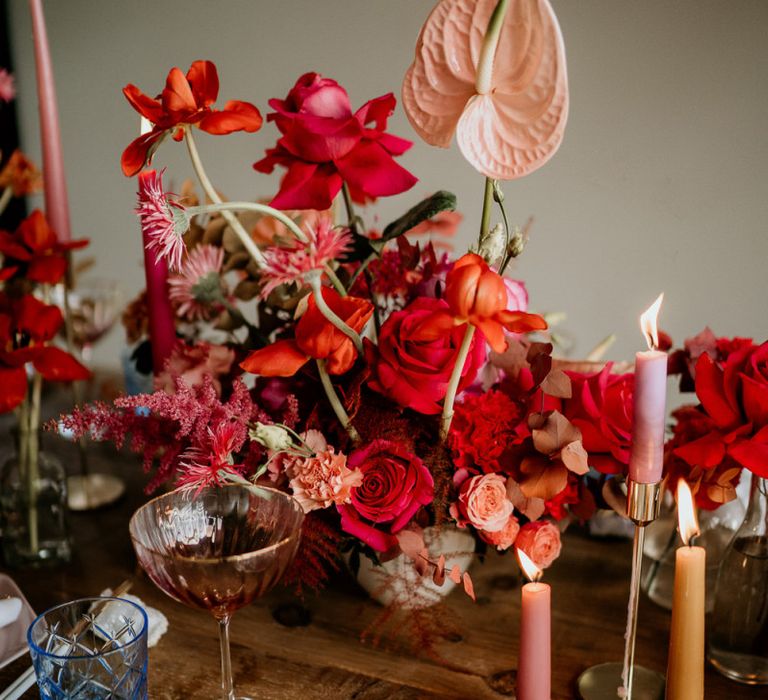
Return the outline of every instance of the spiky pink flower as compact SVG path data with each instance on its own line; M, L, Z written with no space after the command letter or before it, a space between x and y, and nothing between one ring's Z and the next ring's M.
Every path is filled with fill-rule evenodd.
M208 320L219 312L228 291L221 274L224 257L224 249L208 244L196 246L189 252L182 265L181 272L169 277L169 297L177 306L177 314L189 321Z
M308 239L307 243L293 238L280 245L269 246L264 252L266 263L263 273L266 281L261 290L261 298L266 299L273 290L283 284L295 283L300 286L305 283L306 274L316 270L322 270L330 262L349 250L352 242L351 234L348 229L334 228L331 216L325 215L320 217L314 227L308 225L304 229Z
M3 101L7 103L11 102L16 96L16 92L15 83L13 75L3 68L0 68L0 101Z
M138 202L136 211L140 218L146 247L151 250L156 250L167 261L169 269L177 271L181 270L183 257L186 249L183 237L189 227L189 218L184 207L176 200L175 196L164 191L162 185L162 172L158 174L156 170L147 170L139 173L139 181Z
M204 488L211 486L220 487L225 484L227 475L233 475L240 476L241 465L234 464L233 453L241 446L240 431L234 422L221 422L214 428L208 427L205 443L188 448L182 455L179 466L181 471L177 481L177 487L194 490L198 493Z

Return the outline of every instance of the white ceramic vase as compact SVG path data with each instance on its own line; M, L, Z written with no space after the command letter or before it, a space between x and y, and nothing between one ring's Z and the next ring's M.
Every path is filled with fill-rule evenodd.
M360 556L360 565L357 574L357 581L368 593L370 597L386 607L393 604L405 609L414 609L432 606L439 602L458 585L447 576L454 565L458 565L462 573L468 569L475 556L475 540L469 531L446 525L439 527L429 527L424 529L424 539L431 560L436 562L442 553L445 557L446 578L441 586L437 586L432 579L431 572L423 576L419 575L412 561L403 554L380 565L375 564L365 556Z

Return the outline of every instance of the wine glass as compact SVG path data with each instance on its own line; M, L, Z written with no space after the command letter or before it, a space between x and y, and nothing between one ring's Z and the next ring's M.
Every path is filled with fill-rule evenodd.
M282 576L294 557L298 546L304 513L298 502L289 495L271 488L233 484L220 487L207 487L199 491L177 490L154 499L137 510L129 524L130 534L139 562L154 583L172 598L189 606L210 611L219 624L223 699L235 700L229 646L229 620L234 612L270 590Z

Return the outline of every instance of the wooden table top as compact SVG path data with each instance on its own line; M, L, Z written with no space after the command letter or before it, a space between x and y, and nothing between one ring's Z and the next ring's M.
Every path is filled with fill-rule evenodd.
M513 697L518 643L520 585L513 557L490 555L484 564L476 562L472 568L477 604L455 590L447 600L460 619L461 632L437 644L443 663L416 654L406 645L389 644L385 649L360 642L360 636L382 612L346 575L338 578L331 589L298 602L289 590L280 589L235 614L231 628L233 666L237 693L265 699L314 698L371 700L425 698L499 699ZM621 660L629 580L631 545L628 541L593 540L574 530L565 534L562 557L546 572L545 580L551 584L553 612L552 645L553 699L574 699L577 675L592 664ZM123 474L130 484L126 495L117 505L100 511L69 515L75 555L67 567L10 572L37 611L67 600L95 594L135 574L136 564L127 532L128 517L146 499L140 490L144 478L136 461L97 444L93 449L97 470ZM165 596L140 573L131 592L162 611L170 621L169 630L149 655L150 698L164 700L210 699L219 697L219 656L216 624L205 612L189 609ZM658 671L665 671L670 615L643 596L637 643L637 662ZM707 667L706 700L766 698L766 690L733 683ZM26 656L0 671L0 688L4 688L23 671L30 661ZM56 446L71 468L76 462L73 449ZM23 697L38 697L34 689Z

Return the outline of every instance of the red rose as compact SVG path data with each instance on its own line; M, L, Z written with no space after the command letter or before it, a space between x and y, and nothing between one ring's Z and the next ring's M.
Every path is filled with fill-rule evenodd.
M417 299L403 310L393 313L382 326L379 335L378 353L372 344L367 343L367 354L372 370L371 388L383 394L400 405L423 414L439 414L442 409L438 402L444 398L465 331L463 327L456 326L430 341L416 340L421 322L438 310L448 309L445 301L424 297ZM477 334L473 339L459 385L460 392L471 383L485 360L486 352L482 337Z
M373 198L397 194L411 188L418 180L394 161L393 156L400 156L412 146L411 142L384 132L387 121L397 102L391 93L369 101L353 114L347 92L335 81L314 73L307 73L299 78L285 100L273 99L268 102L275 112L268 115L268 121L274 121L282 135L275 148L268 150L265 157L253 165L258 172L271 173L276 165L287 167L280 190L270 204L281 209L329 209L343 182L348 184L353 200L360 202Z
M568 371L572 387L572 398L563 401L563 414L582 432L582 442L589 455L589 465L602 473L611 474L623 472L629 461L632 431L632 399L634 384L634 375L630 373L620 375L611 373L611 363L608 363L602 371L590 374Z
M701 355L696 365L696 393L704 410L718 428L722 446L733 459L759 476L768 477L768 342L758 346L745 344L727 355L724 361L719 363L706 354Z
M352 453L347 460L348 469L359 469L363 475L362 483L351 490L351 504L337 506L341 519L342 530L360 539L377 551L387 551L398 543L393 535L403 529L420 508L432 502L434 483L430 472L420 459L395 442L379 439Z

